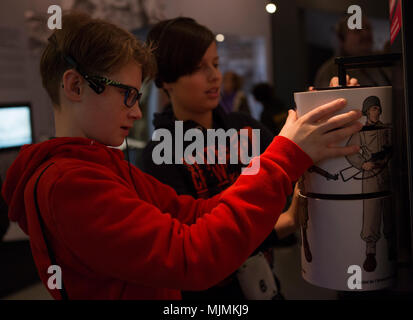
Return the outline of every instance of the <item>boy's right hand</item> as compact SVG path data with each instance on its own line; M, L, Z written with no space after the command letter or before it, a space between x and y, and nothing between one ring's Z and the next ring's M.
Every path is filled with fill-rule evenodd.
M324 159L348 155L355 153L359 151L359 146L348 146L338 147L335 144L349 137L353 134L361 130L363 125L358 121L362 115L359 110L353 110L346 113L332 116L346 106L346 99L338 99L324 105L318 107L307 113L299 118L294 110L289 110L288 118L279 135L287 138L293 141L307 153L312 159L315 164Z

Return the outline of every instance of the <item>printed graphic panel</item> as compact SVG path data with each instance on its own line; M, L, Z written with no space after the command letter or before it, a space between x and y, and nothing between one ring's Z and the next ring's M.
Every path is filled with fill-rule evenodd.
M394 228L394 213L391 209L391 197L387 197L359 200L323 200L304 197L300 197L300 218L302 242L301 253L302 277L310 283L325 288L343 291L350 291L354 290L365 291L382 289L391 286L394 282L396 254L396 244ZM357 279L358 275L362 288L357 289L351 286ZM359 270L358 274L349 267L356 266Z
M356 195L380 192L390 191L390 164L392 155L391 134L392 128L391 121L392 95L392 86L378 87L343 89L309 92L295 93L294 96L297 107L297 112L299 117L319 106L339 98L347 98L347 107L338 113L343 113L355 109L362 111L363 115L360 121L364 126L360 132L343 141L338 145L361 145L360 152L354 155L321 161L307 171L305 175L305 193L331 194L342 195L354 194Z

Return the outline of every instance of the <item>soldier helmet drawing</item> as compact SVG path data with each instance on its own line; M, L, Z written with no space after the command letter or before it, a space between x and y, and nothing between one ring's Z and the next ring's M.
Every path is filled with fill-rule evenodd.
M367 117L367 113L370 107L376 106L380 107L380 113L381 115L382 111L380 100L377 96L369 96L364 100L362 110L362 114Z

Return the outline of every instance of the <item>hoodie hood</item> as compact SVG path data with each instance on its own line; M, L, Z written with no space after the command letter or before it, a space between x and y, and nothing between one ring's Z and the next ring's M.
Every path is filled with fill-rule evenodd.
M18 222L23 231L27 234L27 223L24 196L25 187L32 176L41 165L53 157L57 155L64 157L68 157L79 156L79 153L90 153L87 148L79 148L79 146L92 146L95 151L97 146L102 146L110 152L117 152L119 156L123 158L123 153L119 150L109 148L93 140L82 138L55 138L44 142L36 144L24 145L21 149L17 158L7 172L6 178L3 185L2 192L3 197L8 205L9 209L8 215L11 221Z

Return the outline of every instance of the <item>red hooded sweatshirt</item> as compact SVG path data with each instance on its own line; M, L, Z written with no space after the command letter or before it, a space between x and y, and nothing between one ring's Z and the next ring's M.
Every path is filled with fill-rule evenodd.
M37 201L45 226L46 235L62 272L62 278L69 299L180 299L180 290L203 290L215 284L236 270L262 241L269 235L285 205L286 195L292 193L292 185L312 164L311 158L294 143L284 137L277 137L260 157L260 169L257 175L241 175L233 185L222 193L208 200L195 200L190 196L178 196L174 190L131 165L131 174L121 151L84 138L56 138L42 143L24 146L8 172L2 191L9 208L9 219L18 222L20 226L29 236L33 256L41 279L46 286L51 274L47 273L50 261L37 216L34 198L34 190L37 179ZM59 290L47 288L54 298L61 299Z

